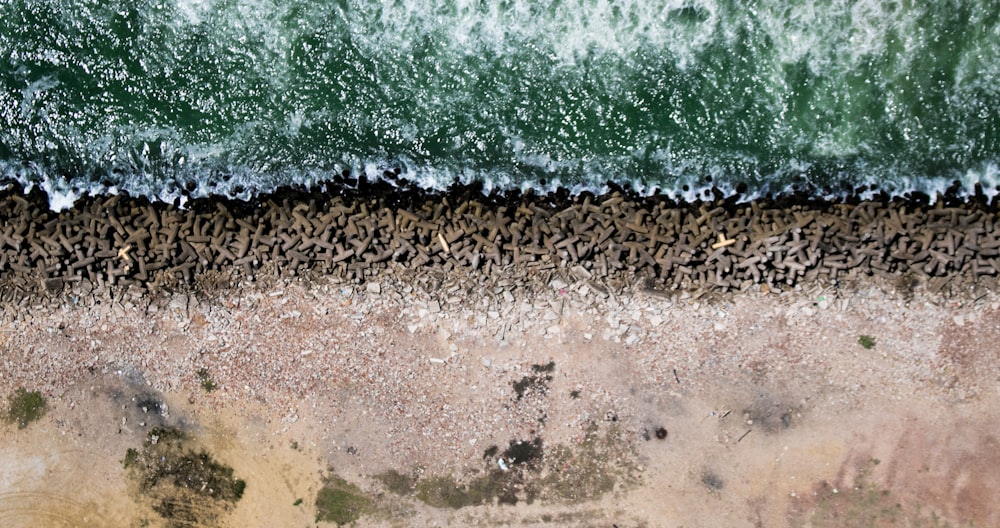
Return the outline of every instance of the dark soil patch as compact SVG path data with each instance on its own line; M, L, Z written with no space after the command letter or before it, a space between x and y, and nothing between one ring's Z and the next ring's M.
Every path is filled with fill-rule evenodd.
M514 390L517 395L517 400L522 400L525 395L532 392L545 396L548 392L548 384L552 379L552 375L538 376L525 376L519 381L513 383Z
M537 437L532 442L521 441L511 441L509 446L503 453L503 457L508 465L513 466L524 466L530 468L536 468L543 457L543 442L541 438Z
M724 487L724 480L718 475L711 471L705 471L701 477L701 482L712 491L721 491Z
M554 372L555 368L555 361L551 361L546 364L542 365L543 364L538 364L532 365L532 371L536 373L550 373Z

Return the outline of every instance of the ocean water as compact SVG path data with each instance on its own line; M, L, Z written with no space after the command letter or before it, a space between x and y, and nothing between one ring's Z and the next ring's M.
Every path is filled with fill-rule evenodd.
M56 209L81 194L124 191L161 199L218 194L245 198L287 184L316 185L346 171L378 178L387 169L426 188L443 188L456 180L481 182L486 189L565 187L601 191L608 182L693 199L708 186L752 196L801 189L826 197L871 184L892 194L939 191L958 181L965 193L978 184L992 197L1000 183L1000 4L994 0L916 1L834 0L128 0L0 0L0 178L46 189Z

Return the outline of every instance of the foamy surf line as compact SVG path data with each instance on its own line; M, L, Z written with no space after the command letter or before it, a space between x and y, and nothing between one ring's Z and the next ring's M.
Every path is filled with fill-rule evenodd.
M843 184L836 188L814 185L806 179L776 188L766 185L752 188L742 181L707 175L673 187L643 179L602 180L598 174L581 179L587 183L566 184L558 177L517 183L517 179L506 176L471 177L450 171L403 171L398 164L370 164L362 170L342 170L333 175L327 172L302 172L295 175L262 176L244 171L213 181L191 177L173 183L155 184L141 177L133 177L116 184L106 181L78 183L13 169L0 163L1 184L20 187L27 193L37 187L45 193L50 208L56 212L70 209L78 200L121 194L184 208L190 200L213 198L244 201L252 201L287 187L324 193L353 186L350 182L362 181L385 184L402 192L441 194L456 186L481 188L483 195L532 192L536 194L603 195L615 189L622 189L638 197L662 197L678 202L693 203L721 198L734 199L739 203L765 198L774 199L791 196L821 201L840 202L850 199L871 200L880 198L925 199L932 205L940 198L977 200L993 203L1000 192L1000 169L993 163L978 171L967 171L952 178L902 178L886 187L875 181L863 181L854 185Z

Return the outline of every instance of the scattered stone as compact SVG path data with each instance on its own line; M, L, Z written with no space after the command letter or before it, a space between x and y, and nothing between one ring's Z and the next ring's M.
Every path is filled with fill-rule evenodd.
M570 273L578 280L582 281L591 279L594 276L587 269L579 265L577 265L570 268Z

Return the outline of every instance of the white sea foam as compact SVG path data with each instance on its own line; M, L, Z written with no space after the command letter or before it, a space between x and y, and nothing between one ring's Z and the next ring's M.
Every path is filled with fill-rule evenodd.
M492 124L491 109L478 104L475 72L462 70L463 58L474 62L490 54L504 57L515 81L523 69L539 65L518 63L522 55L539 58L540 67L575 73L594 58L611 57L616 68L587 73L600 79L603 94L629 96L626 78L651 50L690 74L710 45L736 48L739 38L766 43L766 52L754 57L761 106L775 115L771 143L823 159L843 159L875 151L865 140L866 100L851 101L840 92L846 73L889 53L879 89L885 117L908 142L923 123L912 116L913 101L891 80L905 80L930 35L917 25L932 4L883 2L878 0L771 0L740 6L718 0L381 0L344 0L314 3L274 0L175 0L172 8L141 13L152 26L171 16L162 44L167 50L159 65L143 55L140 66L171 79L193 40L218 47L218 55L233 58L227 86L241 89L248 72L270 83L271 94L285 102L273 115L252 107L261 97L234 109L210 94L198 99L196 86L178 84L176 98L209 115L228 112L237 116L211 133L185 130L167 118L133 123L127 112L80 121L95 128L86 131L74 120L49 112L48 92L64 88L52 76L29 78L9 92L0 92L0 123L31 122L17 139L40 160L60 147L100 168L121 168L124 179L108 189L94 183L64 182L36 166L3 170L25 185L40 185L59 209L81 195L119 190L167 201L188 199L179 190L194 181L191 197L219 194L245 198L287 184L314 185L350 167L363 167L370 178L379 178L384 167L404 164L403 177L429 189L444 189L456 179L483 181L486 190L537 187L541 192L562 184L576 191L601 191L609 178L644 193L669 192L690 200L704 195L706 174L727 193L735 184L728 162L754 167L758 161L732 152L716 160L712 151L677 153L654 132L599 140L606 154L589 153L574 140L587 134L587 115L597 115L601 127L614 119L586 92L561 101L531 101L523 110L552 114L555 125L534 137L501 121L495 134L510 143L510 161L546 176L546 184L529 181L508 167L484 168L474 160L428 160L428 130L466 106ZM331 44L344 37L367 53L365 59L385 58L397 68L420 48L440 59L427 62L437 69L399 90L417 89L415 114L432 124L410 122L386 108L352 108L344 94L355 88L388 98L374 68L354 87L335 76L316 88L341 97L300 104L288 83L296 51L322 63ZM974 48L957 51L953 94L958 108L970 93L997 94L1000 88L1000 23L989 23L988 9L973 9L969 29L982 33ZM362 135L370 130L385 145L412 144L408 151L382 157L351 145L333 155L278 169L267 148L282 150L316 123L337 121ZM968 193L980 182L987 193L996 193L997 164L989 162L949 177L932 177L891 167L857 167L872 180L852 182L934 194L958 179ZM784 68L801 64L829 86L817 85L808 104L821 107L802 124L786 121L792 87ZM804 182L810 163L792 159L770 174L751 174L753 192L787 192L787 181ZM456 129L454 150L487 158L489 136ZM60 68L75 61L61 49L37 49L18 59ZM706 111L706 117L688 121L713 130L742 123L724 123ZM651 176L614 170L615 166L638 166L644 161L660 172ZM88 56L79 65L89 74L103 67ZM976 108L980 122L991 117L996 108ZM257 159L253 147L277 137L278 146L261 144ZM636 101L637 110L650 111L649 102ZM314 34L327 38L314 41L302 37ZM833 112L844 119L826 119Z
M696 52L714 39L718 18L717 2L709 0L567 0L561 1L511 0L499 2L482 2L478 0L408 0L373 2L362 0L348 0L338 12L353 30L354 35L373 48L384 49L387 45L402 49L412 48L424 35L435 35L444 38L437 42L460 53L476 54L478 50L489 50L501 54L533 42L565 64L572 66L581 58L596 54L612 53L625 58L648 44L668 47L683 65L688 63Z
M898 38L908 39L919 33L914 26L924 10L920 5L902 6L898 3L878 0L801 0L790 2L769 2L761 4L757 11L763 30L774 43L775 56L781 64L793 64L805 61L814 74L828 74L832 68L855 68L882 53Z
M683 164L675 167L680 172L673 185L639 178L623 178L617 174L608 174L596 166L587 167L581 178L571 182L558 177L550 178L543 184L537 181L518 179L505 172L459 170L447 167L407 166L396 178L426 190L443 192L456 182L466 185L481 181L485 193L515 189L547 193L564 187L572 194L591 192L599 195L609 191L608 180L627 186L640 195L647 196L658 194L690 202L707 199L716 190L728 197L736 194L736 180L729 178L724 167L698 165L686 174ZM262 178L252 171L231 171L229 180L216 182L200 181L195 189L182 192L182 185L153 184L148 178L133 176L117 185L105 186L96 182L87 185L69 184L62 178L39 172L37 167L16 167L0 161L0 175L5 180L17 182L28 191L38 185L48 196L51 209L58 212L70 208L79 199L86 196L112 195L121 192L183 206L191 199L218 196L246 200L268 193L292 182L305 188L319 188L350 165L346 164L333 171L302 171L293 175L285 174ZM1000 166L991 162L955 175L951 178L933 178L897 174L891 179L875 177L855 183L873 187L859 194L859 198L870 199L878 192L885 191L894 196L915 192L926 193L933 201L958 183L958 197L971 197L979 186L984 195L991 200L1000 193ZM779 186L769 185L766 181L780 181L783 175L762 175L762 182L741 195L742 202L769 195L791 194L809 181L800 177L796 185ZM387 168L400 166L397 160L377 160L359 166L363 168L353 173L355 177L363 175L371 181L384 181L383 173ZM780 173L805 175L809 168L809 163L792 161ZM815 197L831 200L843 198L844 192L830 192ZM705 178L706 174L714 175L711 183ZM821 182L814 182L819 189Z
M176 0L176 9L186 23L194 25L200 24L208 12L213 9L215 2L212 0Z

